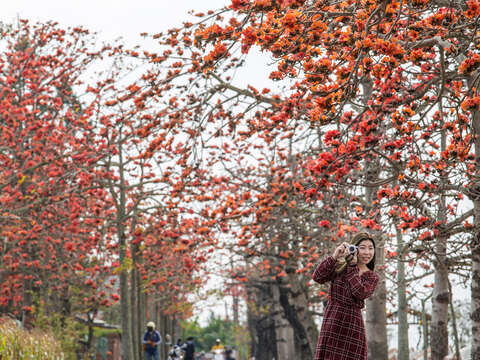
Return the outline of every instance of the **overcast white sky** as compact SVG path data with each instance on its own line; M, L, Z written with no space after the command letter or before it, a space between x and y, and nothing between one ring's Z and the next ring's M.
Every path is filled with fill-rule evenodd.
M13 22L18 18L24 18L33 21L45 21L50 20L57 21L62 27L75 26L81 26L97 33L100 39L109 42L121 36L128 47L140 44L141 40L140 33L144 32L152 34L163 32L173 27L180 27L184 21L194 22L199 19L188 14L191 9L197 12L205 12L209 10L215 10L231 4L231 0L41 0L0 0L0 21L7 23ZM265 71L270 59L253 50L246 66L237 72L234 82L238 86L252 85L260 90L264 87L272 87L272 82L268 78L269 72Z
M14 21L17 17L41 21L52 20L57 21L63 26L82 26L99 32L103 39L112 39L122 36L129 42L136 40L141 32L157 33L172 27L181 25L184 21L193 19L188 14L189 10L205 11L209 9L216 9L230 4L231 0L105 0L15 0L11 1L3 0L0 4L0 19L4 22Z

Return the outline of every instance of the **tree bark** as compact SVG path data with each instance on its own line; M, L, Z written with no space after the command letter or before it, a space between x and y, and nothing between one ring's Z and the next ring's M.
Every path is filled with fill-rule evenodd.
M423 358L424 360L428 360L428 351L429 333L428 328L429 330L428 323L428 318L426 313L425 304L428 299L429 298L422 300L422 321L423 341Z
M366 324L368 355L368 359L381 360L388 360L388 345L386 321L386 283L384 270L385 264L384 243L384 239L381 232L375 231L373 234L377 240L375 253L376 259L375 270L379 277L379 281L375 292L366 302ZM374 204L377 196L378 186L365 186L365 201L368 205L365 210L367 215L372 216L378 225L380 224L381 216L380 211L374 208ZM365 180L367 184L372 184L377 182L380 174L381 168L379 160L372 157L371 161L367 161L365 167ZM373 85L372 81L369 77L363 77L361 83L363 91L362 101L366 107L372 96Z
M143 334L143 329L147 322L146 319L146 311L147 307L146 298L146 293L142 291L142 289L139 272L137 270L137 282L139 285L136 290L137 292L138 306L137 313L138 311L137 320L137 331L138 341L140 349L140 360L143 356L143 347L140 340ZM155 323L158 328L158 323L155 318Z
M255 291L249 290L247 295L249 299L248 303L247 312L248 326L251 340L250 351L250 356L255 357L256 360L266 360L279 359L277 351L277 343L275 327L275 323L270 313L265 313L259 309L269 309L273 295L270 287L266 285L260 289L260 288Z
M450 297L448 283L449 285L448 275L447 258L446 254L448 238L440 233L436 238L434 256L435 254L434 266L435 272L433 293L432 300L432 318L430 336L430 340L431 356L432 360L442 360L448 353L448 306ZM446 198L444 194L440 194L437 217L443 226L446 223L447 216L446 211ZM446 151L446 137L445 130L441 129L441 152ZM447 185L447 180L444 174L441 174L440 179L442 185ZM441 123L443 126L443 115L441 115ZM440 105L440 114L444 114Z
M130 294L130 311L132 315L131 322L132 340L132 345L135 356L134 360L139 360L142 356L142 350L140 346L139 323L139 305L138 301L137 292L139 285L137 280L136 257L132 250L132 268L130 274L131 289Z
M452 297L452 287L450 282L448 283L449 289L449 294L450 312L452 320L452 325L454 337L455 345L455 350L456 358L457 360L461 360L460 347L458 335L458 332L456 320L456 315Z
M304 293L300 287L300 281L297 277L296 282L290 279L290 287L283 285L278 285L279 295L279 302L283 310L285 318L293 329L295 350L297 356L303 359L313 358L315 354L316 343L318 335L311 313L308 307L308 302Z
M130 325L131 321L129 301L129 287L127 275L126 270L122 268L125 267L126 254L124 248L122 251L122 245L125 241L119 239L120 243L120 262L122 269L119 276L120 280L120 301L121 315L122 337L122 353L124 358L129 359L134 359L133 350L131 346L132 342L131 329ZM124 238L124 235L120 236Z
M377 237L378 242L376 251L376 272L380 278L374 294L366 300L366 325L368 349L368 359L373 360L388 360L388 343L386 323L387 323L386 312L386 281L384 267L385 266L384 241L381 237Z
M474 206L474 221L473 225L476 230L473 235L471 244L472 258L471 302L471 327L472 344L471 357L474 360L480 360L480 194L477 193L480 189L479 183L478 182L472 185L474 186L472 193L477 195L470 196ZM480 112L475 110L473 117L473 134L475 149L475 174L478 179L480 172ZM476 77L470 80L473 82Z
M379 277L379 281L374 294L366 300L366 325L368 353L368 359L377 360L388 360L388 349L386 305L387 293L386 288L385 265L385 239L380 231L375 231L374 234L377 242L375 251L376 261L375 270ZM375 183L378 179L381 167L378 160L368 162L366 169L367 173L366 178L367 183ZM371 186L366 188L365 199L367 204L374 204L376 197L378 187ZM380 212L372 206L366 209L368 214L370 213L375 219L377 223L380 223Z
M289 322L284 318L283 314L283 310L280 305L278 301L275 301L274 312L274 318L276 333L277 347L277 351L279 359L290 360L295 360L298 358L295 351L294 338L294 333L292 328ZM278 300L280 296L279 288L274 286L274 298Z
M144 356L141 344L142 329L144 324L142 314L145 311L141 304L141 286L140 275L138 269L139 262L142 259L138 256L139 250L138 244L131 244L131 257L132 261L131 278L131 299L130 303L132 316L132 333L134 353L138 356L135 358L139 360ZM132 225L132 234L136 229L136 224L137 214L135 214Z
M406 296L405 262L404 243L401 231L402 230L396 229L398 262L397 265L397 278L398 286L397 290L398 308L398 355L397 360L409 360L408 322L408 306Z
M448 270L444 265L446 249L446 238L442 237L438 237L436 241L436 246L437 258L435 261L435 276L432 300L432 316L430 336L431 360L442 360L448 353L448 308L449 300L448 277Z
M472 269L471 292L471 296L472 300L471 304L472 336L472 343L471 358L474 360L480 360L480 230L477 230L473 239L472 250ZM480 229L480 201L475 201L475 228Z
M132 346L131 319L131 310L129 305L128 260L126 254L127 241L126 240L126 231L124 222L126 214L126 198L125 187L126 185L123 166L123 158L122 147L119 145L119 163L120 187L118 196L117 211L117 231L119 244L120 278L120 301L121 315L122 337L122 355L124 359L134 360L134 349Z

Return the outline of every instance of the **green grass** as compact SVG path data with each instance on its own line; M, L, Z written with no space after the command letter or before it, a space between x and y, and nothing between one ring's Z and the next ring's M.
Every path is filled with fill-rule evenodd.
M27 331L19 327L15 321L11 320L0 319L0 360L15 359L22 360L26 359L45 360L64 360L64 355L59 344L50 334L41 332L37 330Z
M94 327L93 330L93 335L96 339L97 338L110 335L113 334L121 334L121 329L107 329Z

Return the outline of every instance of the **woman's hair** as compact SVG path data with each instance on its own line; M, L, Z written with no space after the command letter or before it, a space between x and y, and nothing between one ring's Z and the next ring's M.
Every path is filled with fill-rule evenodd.
M373 245L374 249L374 255L371 261L368 263L366 265L368 269L373 271L375 267L376 251L376 247L375 242L372 236L369 234L365 232L360 232L362 233L358 233L352 238L352 242L358 247L361 242L366 241L371 241Z
M366 241L371 241L374 247L374 255L371 261L367 264L366 265L369 270L374 270L375 266L375 252L376 254L375 247L375 242L372 236L369 234L365 232L360 232L355 235L352 239L352 243L358 247L361 242ZM346 260L345 262L339 262L337 265L335 270L337 274L343 273L345 271L347 264Z

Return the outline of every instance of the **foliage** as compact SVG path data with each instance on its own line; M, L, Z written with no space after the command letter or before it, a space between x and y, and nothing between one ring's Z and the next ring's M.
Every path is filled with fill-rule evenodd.
M210 313L210 316L208 322L205 326L200 326L197 319L190 321L185 321L181 323L182 331L182 340L184 341L191 336L195 338L194 341L196 347L196 351L209 351L215 344L216 340L220 338L222 345L235 346L235 340L236 332L241 332L240 329L235 329L232 321L223 319L216 317L214 313Z
M78 343L83 327L78 322L71 318L65 318L60 315L62 314L52 313L47 316L44 314L38 313L35 319L35 328L39 331L47 332L52 335L62 350L65 359L75 359L75 353L79 345Z
M0 129L2 145L0 177L2 222L1 231L1 249L2 287L0 291L0 308L16 314L31 311L34 296L39 294L51 305L68 307L72 285L83 288L82 303L86 306L106 306L112 301L105 293L97 292L94 279L102 270L103 262L95 260L94 254L102 251L103 245L98 232L101 222L91 217L104 201L89 183L98 151L88 145L89 118L97 99L90 97L81 103L78 98L91 92L81 78L100 57L100 52L95 52L92 38L87 31L80 28L64 30L51 23L31 25L23 19L11 31L3 33L0 78L1 98Z
M55 339L52 334L41 330L34 330L29 332L21 328L15 321L7 319L0 319L0 359L13 359L60 360L66 359L60 345Z
M121 329L108 329L96 327L94 327L94 333L93 331L94 337L96 337L97 338L114 334L117 335L117 334L121 334Z

